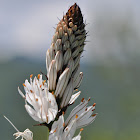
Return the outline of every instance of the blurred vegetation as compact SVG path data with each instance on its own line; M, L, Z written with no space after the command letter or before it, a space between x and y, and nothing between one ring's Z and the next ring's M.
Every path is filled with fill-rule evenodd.
M140 74L139 75L140 68L137 64L136 66L118 64L114 66L94 65L95 66L81 64L81 70L84 74L84 78L80 89L82 93L78 100L74 105L78 104L83 97L86 98L91 97L90 105L91 104L96 101L96 111L98 115L95 121L89 126L84 128L84 130L82 133L83 140L86 139L90 140L94 139L101 140L136 140L140 139L140 109L139 111L140 103L140 88L139 84ZM1 115L0 120L1 128L0 126L1 134L1 139L13 139L12 134L16 131L12 127L2 116L2 114L6 115L15 125L20 131L24 131L27 128L31 129L34 133L34 140L42 140L47 139L48 131L46 127L32 126L39 123L34 121L27 113L24 108L24 101L18 93L17 89L18 85L23 90L22 84L25 79L29 79L30 74L34 74L34 76L41 72L40 70L46 74L46 71L44 62L35 62L24 59L18 58L10 62L0 64L0 111ZM70 110L69 108L67 115L69 114Z

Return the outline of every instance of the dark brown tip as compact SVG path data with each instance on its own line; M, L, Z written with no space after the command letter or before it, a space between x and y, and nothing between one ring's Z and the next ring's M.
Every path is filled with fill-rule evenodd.
M66 14L67 20L69 25L69 22L73 22L74 25L78 25L77 26L78 29L82 29L86 26L83 24L83 17L79 6L75 3L75 4L71 6Z

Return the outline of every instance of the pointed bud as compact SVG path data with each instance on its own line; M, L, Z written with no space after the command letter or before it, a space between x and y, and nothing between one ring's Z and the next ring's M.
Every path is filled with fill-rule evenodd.
M64 94L62 98L61 107L62 108L68 105L70 99L73 93L73 79L71 79L70 83L69 83L64 92Z
M80 72L79 76L77 78L74 82L74 88L79 88L83 78L83 72Z
M55 93L56 97L59 96L61 98L66 87L69 79L69 75L70 73L69 68L66 68L62 74L60 76L58 80L58 81Z
M57 51L55 58L56 62L56 69L58 73L61 69L62 71L63 64L63 60L64 62L63 57L62 51Z
M49 67L48 80L48 85L49 91L51 91L55 90L56 86L57 70L56 72L56 61L54 60L53 59Z
M56 52L60 50L62 50L62 48L61 39L57 39L55 45L55 50Z
M72 49L68 48L65 53L64 56L64 65L68 64L68 62L71 56L71 50Z

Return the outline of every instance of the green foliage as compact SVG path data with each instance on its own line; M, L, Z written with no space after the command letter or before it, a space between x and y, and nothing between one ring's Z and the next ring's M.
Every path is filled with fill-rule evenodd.
M96 101L96 111L98 114L96 119L94 123L87 127L85 127L82 133L83 140L85 139L92 140L94 139L99 140L136 140L140 139L140 124L139 126L140 118L140 112L139 108L140 104L139 100L140 98L139 75L140 67L136 66L128 66L116 65L115 67L99 66L94 66L82 65L81 70L84 74L83 82L80 90L82 91L79 101L79 103L83 96L87 99L89 96L92 97L91 104ZM25 79L29 79L30 74L37 75L41 71L46 74L45 64L23 60L16 61L18 60L7 63L0 64L0 87L1 91L0 98L0 113L6 115L15 125L21 132L28 128L33 131L34 135L34 140L42 140L46 139L48 135L48 131L46 127L36 126L32 126L39 123L34 121L26 112L24 106L24 101L18 93L17 88L19 85L21 89L23 89L22 85ZM1 129L1 139L11 139L12 135L15 131L10 125L4 118L0 117ZM68 115L70 110L69 109L67 113Z

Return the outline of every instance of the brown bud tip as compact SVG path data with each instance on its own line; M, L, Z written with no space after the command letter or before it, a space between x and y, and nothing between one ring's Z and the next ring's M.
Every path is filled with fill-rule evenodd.
M69 26L70 21L71 22L75 25L77 25L77 28L81 30L81 28L82 30L85 26L83 22L83 17L79 6L75 3L75 4L71 6L66 14L67 24L68 22L68 28Z
M95 103L92 105L95 106L97 104Z
M80 129L81 133L84 129L82 128Z

